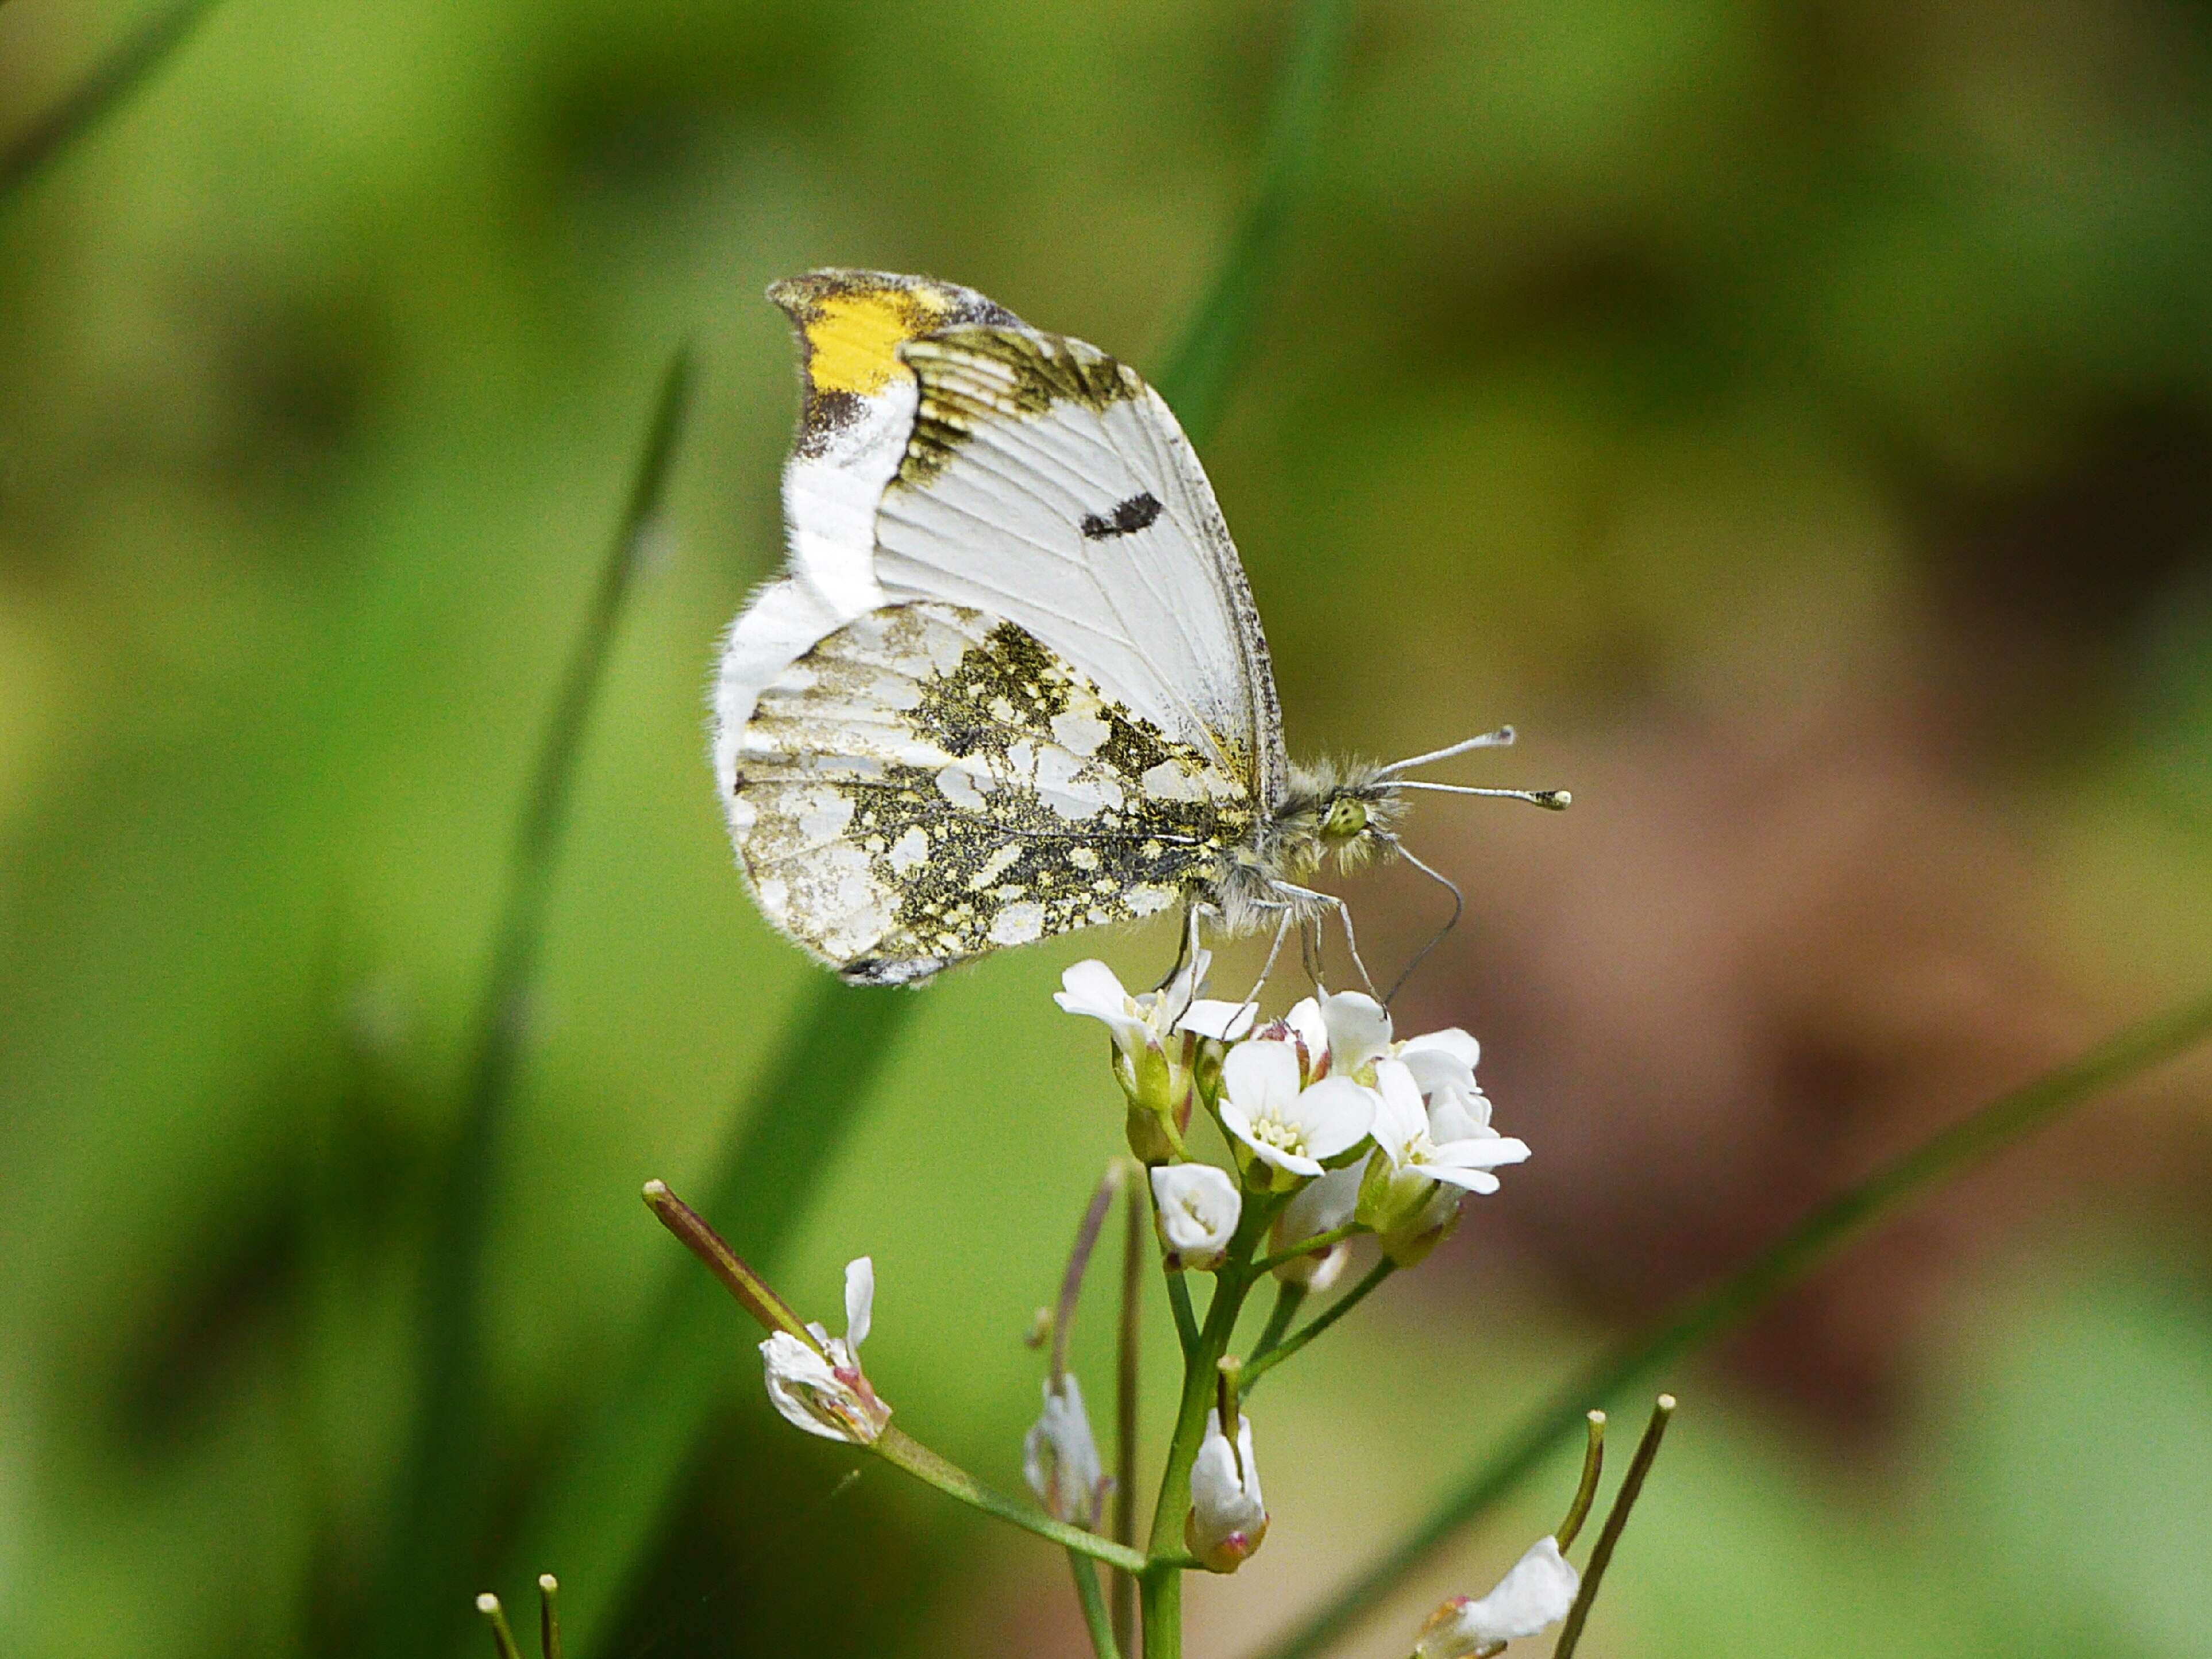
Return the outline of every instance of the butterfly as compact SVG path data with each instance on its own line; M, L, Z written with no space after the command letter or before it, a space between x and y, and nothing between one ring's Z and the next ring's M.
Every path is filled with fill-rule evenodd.
M1249 586L1205 472L1166 403L1131 369L1085 342L1038 331L974 290L918 276L823 269L770 287L799 336L803 398L799 432L783 476L788 568L755 594L724 637L714 692L713 762L733 843L760 908L773 924L851 983L907 985L992 950L1182 908L1235 934L1313 921L1343 902L1304 884L1332 854L1343 864L1406 854L1394 832L1406 791L1423 787L1566 805L1565 792L1483 790L1405 779L1407 769L1512 739L1508 728L1391 765L1291 765L1267 647Z

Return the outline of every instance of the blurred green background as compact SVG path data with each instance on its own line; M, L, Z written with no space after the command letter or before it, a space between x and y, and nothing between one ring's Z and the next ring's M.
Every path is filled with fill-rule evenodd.
M0 1651L31 1658L362 1652L408 1439L422 1261L522 791L672 346L696 340L702 378L665 538L624 619L584 751L490 1227L487 1574L638 1334L674 1252L635 1200L644 1177L703 1184L814 973L753 914L733 871L703 761L702 696L716 632L781 556L775 482L796 395L770 279L827 262L932 271L1157 372L1247 202L1291 15L1254 0L963 6L226 0L135 100L0 204ZM1293 750L1405 754L1511 719L1523 746L1454 776L1574 787L1568 817L1431 799L1410 839L1469 888L1470 916L1401 1001L1402 1024L1474 1030L1501 1127L1536 1149L1442 1252L1272 1385L1257 1424L1274 1529L1247 1571L1192 1585L1194 1651L1245 1653L1361 1562L1607 1335L1734 1264L1881 1157L2203 978L2212 905L2212 11L2182 0L1762 4L1748 0L1368 0L1243 373L1204 452L1271 630ZM1673 1384L1686 1404L1593 1626L1589 1654L2198 1656L2212 1647L2212 1122L2200 1063L2107 1102L1857 1251ZM1011 1486L1040 1373L1019 1340L1121 1124L1098 1040L1049 1006L1060 969L1100 951L1135 981L1173 950L1168 929L1013 952L925 993L780 1272L794 1300L828 1311L847 1255L872 1250L881 1282L869 1368L910 1431ZM610 1615L606 1655L1078 1653L1062 1562L773 1420L733 1310L726 1404L635 1581L540 1561ZM0 135L52 108L145 13L99 0L0 3ZM1565 1498L1564 1464L1345 1650L1393 1656L1436 1598L1486 1588ZM1370 961L1401 962L1437 919L1437 896L1401 868L1351 883ZM1077 1353L1105 1397L1103 1293ZM1151 1425L1171 1386L1155 1321Z

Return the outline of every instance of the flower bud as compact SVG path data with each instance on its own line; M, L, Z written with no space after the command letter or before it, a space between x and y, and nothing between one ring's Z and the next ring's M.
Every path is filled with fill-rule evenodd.
M1043 1385L1043 1410L1023 1443L1024 1477L1046 1511L1057 1520L1095 1528L1110 1480L1106 1477L1075 1376L1070 1372L1060 1378L1058 1390L1048 1379Z
M1206 1435L1190 1474L1192 1505L1186 1520L1185 1538L1192 1554L1211 1571L1231 1573L1261 1547L1268 1525L1254 1459L1251 1423L1249 1415L1239 1413L1237 1442L1233 1447L1222 1430L1218 1409L1209 1410Z
M1182 1164L1158 1166L1151 1171L1157 1226L1170 1268L1213 1269L1221 1264L1242 1215L1242 1196L1235 1182L1222 1170L1206 1164Z
M786 1330L777 1330L759 1345L767 1391L778 1413L794 1426L816 1436L860 1445L873 1444L887 1426L892 1408L877 1395L860 1369L857 1352L871 1327L874 1281L872 1260L863 1256L848 1264L846 1272L847 1334L842 1339L831 1339L818 1323L807 1326L813 1346Z

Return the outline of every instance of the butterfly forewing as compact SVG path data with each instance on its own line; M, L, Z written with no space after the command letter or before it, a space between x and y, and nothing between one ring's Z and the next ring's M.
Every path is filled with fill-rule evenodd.
M919 405L904 458L877 508L875 571L888 597L946 599L1016 622L1164 732L1209 756L1263 805L1279 798L1285 775L1275 691L1255 607L1209 484L1170 410L1135 374L1092 346L1022 327L955 325L903 344L899 354L920 381Z

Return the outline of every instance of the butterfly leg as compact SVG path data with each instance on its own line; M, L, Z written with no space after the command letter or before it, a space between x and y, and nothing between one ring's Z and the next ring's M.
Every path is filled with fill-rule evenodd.
M1273 884L1273 890L1289 900L1333 908L1340 919L1352 959L1370 995L1377 995L1374 983L1359 954L1348 905L1339 896L1278 880Z
M1256 1009L1260 994L1273 970L1289 930L1297 918L1297 907L1292 903L1282 902L1255 901L1253 908L1280 912L1280 917L1268 952L1258 977L1243 1005Z
M1154 990L1164 991L1172 984L1188 963L1194 960L1201 948L1200 920L1205 917L1218 919L1219 912L1204 901L1194 899L1186 903L1177 955L1167 975Z

